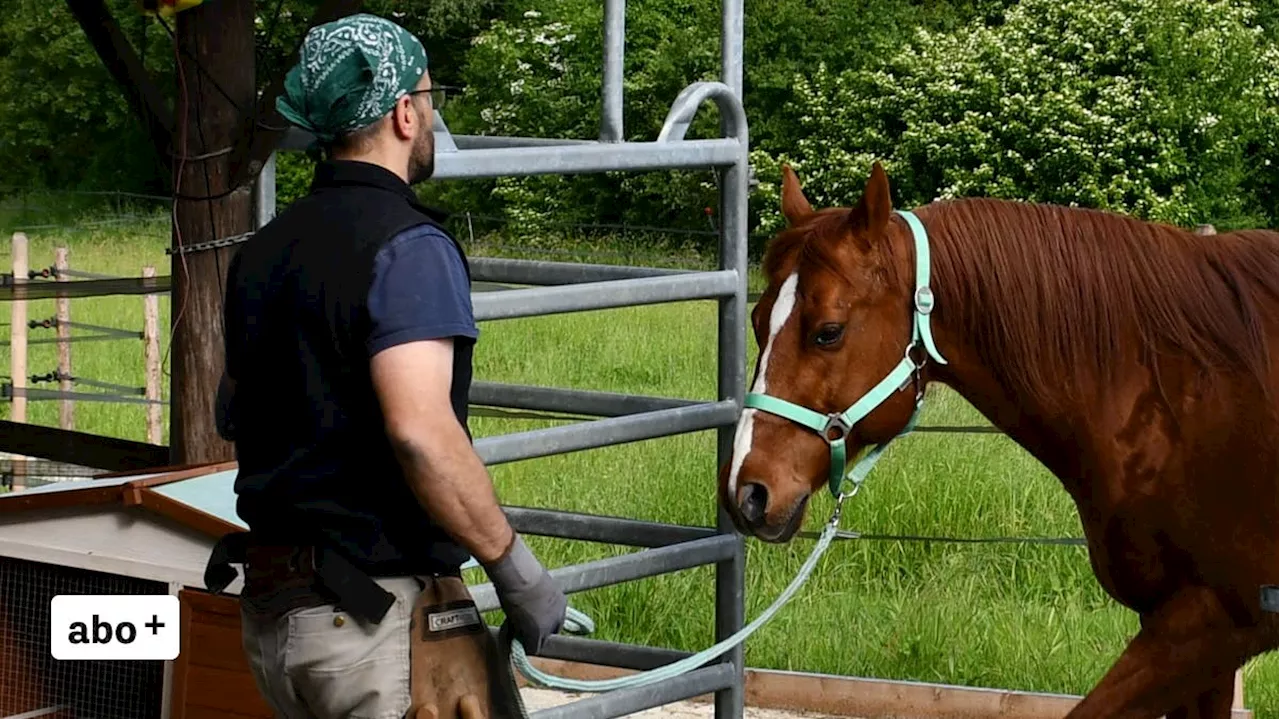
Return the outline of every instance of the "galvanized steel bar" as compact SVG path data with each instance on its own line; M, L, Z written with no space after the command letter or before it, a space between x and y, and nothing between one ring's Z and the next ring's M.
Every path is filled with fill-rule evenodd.
M744 0L722 0L722 81L731 97L720 91L707 95L718 103L722 135L736 138L743 149L734 165L719 171L720 207L721 214L720 267L738 273L743 279L733 296L721 300L718 321L718 397L742 407L745 391L747 304L747 242L749 162L749 134L743 106L743 42ZM725 535L737 538L733 555L716 566L716 604L715 637L719 642L737 632L745 623L745 540L737 533L724 509L719 508L716 527ZM732 667L734 673L731 685L715 694L715 719L741 719L745 708L745 671L743 646L739 645L720 657L720 666ZM719 467L731 461L733 452L734 427L725 427L718 431L717 454Z
M670 169L705 169L732 165L740 151L737 141L730 139L708 139L666 143L648 142L631 142L495 149L480 149L438 154L435 159L434 180L453 179L581 174L614 171L628 172Z
M504 511L513 528L520 533L638 547L660 547L715 536L717 532L710 528L676 525L615 517L565 512L537 508L503 507Z
M623 141L623 61L625 49L625 0L605 0L604 15L602 102L602 110L599 139L605 143L615 143Z
M641 671L645 671L667 665L691 656L691 652L641 645L633 645L561 634L549 636L537 655L543 658L608 666ZM500 639L500 628L490 626L489 631L495 639Z
M722 30L721 45L722 67L722 81L729 86L738 98L743 98L743 48L744 26L744 0L722 0Z
M706 400L695 400L636 395L606 392L475 381L470 387L469 404L542 412L555 412L602 417L612 417L705 404Z
M477 149L492 149L518 147L541 147L575 145L592 145L598 142L593 140L500 136L470 135L451 135L458 151Z
M735 545L732 537L718 535L667 546L643 550L623 555L550 570L550 574L565 593L570 594L692 568L720 561L733 553ZM491 582L468 587L479 611L484 612L500 609L500 604Z
M688 273L681 275L627 279L562 286L534 288L472 294L474 316L477 321L495 320L651 304L716 298L734 294L740 284L738 273L730 271Z
M739 152L736 140L725 138L662 143L642 142L597 143L566 140L546 143L532 141L518 145L437 152L433 180L599 173L613 171L646 171L670 169L706 169L731 165ZM285 134L278 149L304 151L312 139L309 133L294 128ZM436 132L437 142L453 142L453 135Z
M727 84L716 82L696 82L686 87L673 103L658 136L658 143L674 143L685 142L684 137L696 113L706 101L710 100L717 105L721 122L722 134L726 137L738 139L744 148L747 143L747 119L740 99Z
M481 257L468 259L474 281L544 286L574 284L615 280L693 274L691 270L564 262Z
M529 719L606 719L636 713L646 709L705 694L730 686L736 681L733 671L728 664L713 664L657 684L595 695L572 703L531 713Z
M735 421L738 413L738 406L731 402L715 402L580 423L572 425L477 439L473 445L486 466L576 451L698 431L720 427Z

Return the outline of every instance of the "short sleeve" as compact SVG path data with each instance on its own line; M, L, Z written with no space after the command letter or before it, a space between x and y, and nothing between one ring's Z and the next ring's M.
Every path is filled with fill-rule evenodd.
M460 337L477 339L479 331L474 319L470 295L470 285L462 259L453 241L436 227L424 224L403 231L384 246L375 258L374 273L367 300L372 328L366 344L370 356L396 345L423 340Z

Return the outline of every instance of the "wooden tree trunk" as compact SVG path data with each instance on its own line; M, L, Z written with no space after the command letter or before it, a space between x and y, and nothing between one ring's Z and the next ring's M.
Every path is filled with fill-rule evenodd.
M177 96L174 171L178 195L172 257L172 319L170 444L172 461L177 464L206 463L234 459L233 446L218 436L214 420L215 396L223 368L223 335L222 312L226 271L235 247L182 251L198 244L240 235L253 229L251 183L228 192L230 149L236 140L241 119L255 103L254 30L254 0L220 0L201 4L176 16L178 43L181 49Z

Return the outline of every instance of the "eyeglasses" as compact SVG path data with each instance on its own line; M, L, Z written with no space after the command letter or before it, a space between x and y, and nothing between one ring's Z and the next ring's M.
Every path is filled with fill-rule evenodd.
M442 85L438 85L428 89L408 91L407 95L429 94L431 104L434 109L438 110L443 107L449 94L459 92L463 88L452 86Z

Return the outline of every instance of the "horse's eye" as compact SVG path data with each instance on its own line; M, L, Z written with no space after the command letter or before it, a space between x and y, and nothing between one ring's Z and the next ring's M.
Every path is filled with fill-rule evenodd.
M820 346L829 346L839 341L843 335L845 329L843 325L839 324L828 324L821 327L815 336L814 343Z

